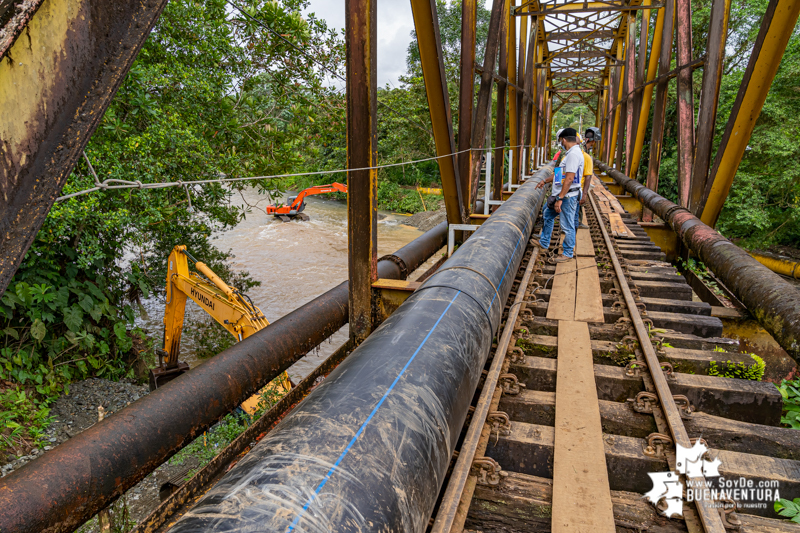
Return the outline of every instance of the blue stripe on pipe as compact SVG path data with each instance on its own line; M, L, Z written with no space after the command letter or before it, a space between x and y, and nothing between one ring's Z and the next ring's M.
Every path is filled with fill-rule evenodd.
M458 291L437 320L431 329L384 394L336 461L304 506L302 510L295 518L287 531L293 531L304 514L343 460L357 440L364 431L366 427L405 372L416 356L425 344L444 316L462 291Z
M524 235L528 225L531 219L528 219L523 230L522 234L519 239L515 247L514 252L512 252L512 256L509 261L502 277L498 285L498 289L502 284L505 277L512 262L513 262L514 256ZM487 313L491 308L497 296L496 291L495 294L492 298L489 308L487 309Z

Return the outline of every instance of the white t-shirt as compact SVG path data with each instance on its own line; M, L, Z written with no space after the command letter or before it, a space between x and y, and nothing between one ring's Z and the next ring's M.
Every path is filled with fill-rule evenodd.
M579 196L580 192L581 177L583 176L584 159L582 150L578 144L570 148L564 156L560 165L562 172L562 176L566 177L566 173L571 172L576 174L565 197ZM561 180L555 180L553 184L552 195L560 194L562 187Z

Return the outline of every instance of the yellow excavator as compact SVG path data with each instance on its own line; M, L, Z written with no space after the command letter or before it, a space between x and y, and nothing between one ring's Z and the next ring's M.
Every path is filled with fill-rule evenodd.
M157 350L159 365L150 371L149 381L150 389L154 390L189 370L188 364L178 360L187 297L194 301L239 341L270 325L262 311L237 289L229 286L221 279L205 264L196 260L181 244L173 248L168 260L168 269L166 281L166 306L164 320L165 329L163 350ZM251 415L257 410L263 393L272 390L283 394L292 388L288 376L285 372L242 404L242 409ZM189 260L193 263L195 268L200 274L189 271Z

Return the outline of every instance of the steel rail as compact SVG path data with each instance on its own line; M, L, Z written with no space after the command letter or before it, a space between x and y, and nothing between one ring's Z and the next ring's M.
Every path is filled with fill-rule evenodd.
M462 502L469 506L472 495L464 492L472 465L490 409L499 378L503 370L506 355L515 327L516 320L525 297L525 292L528 285L538 257L538 249L534 249L522 278L513 303L508 313L505 327L499 340L491 366L485 379L484 385L454 467L445 493L430 533L448 533L452 530Z
M655 350L650 340L649 334L635 301L611 240L593 196L590 193L589 198L594 213L597 219L622 292L627 306L632 324L635 330L647 364L649 372L659 398L660 406L662 410L675 444L689 449L693 446L681 418L680 412L675 402L663 372ZM718 511L710 506L710 502L703 500L695 500L697 510L706 533L726 533ZM696 486L705 486L703 477L686 477L694 483L701 483Z

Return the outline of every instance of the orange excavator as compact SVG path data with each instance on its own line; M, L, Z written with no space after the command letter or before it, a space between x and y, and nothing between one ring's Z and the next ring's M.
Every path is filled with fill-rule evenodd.
M266 207L266 214L281 218L285 222L290 221L292 217L297 217L302 220L308 220L308 216L302 213L306 206L305 202L305 198L312 195L336 192L340 192L347 193L347 186L340 183L332 183L334 184L313 186L301 191L297 196L289 197L286 204L276 205L270 205Z

